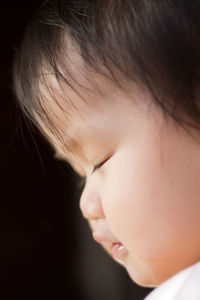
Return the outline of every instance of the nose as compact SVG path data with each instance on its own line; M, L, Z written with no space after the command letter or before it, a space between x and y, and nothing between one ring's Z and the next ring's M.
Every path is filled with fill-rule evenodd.
M105 217L102 205L102 200L99 192L95 186L93 186L87 182L81 196L80 201L80 208L84 217L89 220L95 220L100 219Z

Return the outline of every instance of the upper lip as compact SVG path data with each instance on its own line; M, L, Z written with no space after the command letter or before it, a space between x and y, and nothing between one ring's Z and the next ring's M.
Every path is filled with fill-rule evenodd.
M113 244L120 243L119 241L111 230L106 219L105 218L103 219L99 219L93 222L91 222L92 234L94 240L101 244L102 244L105 246L112 247Z
M115 238L102 233L101 235L101 233L93 232L92 235L95 241L98 241L96 242L103 244L101 243L112 244L110 245L115 244L120 242L115 239Z

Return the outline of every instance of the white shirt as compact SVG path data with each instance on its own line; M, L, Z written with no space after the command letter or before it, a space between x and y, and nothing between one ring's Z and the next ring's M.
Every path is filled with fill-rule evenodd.
M200 300L200 262L199 262L181 271L170 278L151 292L144 300Z

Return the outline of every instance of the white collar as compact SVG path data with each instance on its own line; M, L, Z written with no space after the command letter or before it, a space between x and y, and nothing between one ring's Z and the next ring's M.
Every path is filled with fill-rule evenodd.
M200 300L200 262L198 262L191 266L190 266L176 274L163 283L158 287L151 292L144 300Z

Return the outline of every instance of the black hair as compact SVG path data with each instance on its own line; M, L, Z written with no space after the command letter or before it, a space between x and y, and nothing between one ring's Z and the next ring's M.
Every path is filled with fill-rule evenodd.
M48 115L46 97L42 87L46 87L49 94L56 100L53 90L45 78L46 72L52 74L61 87L65 84L78 92L78 79L74 77L67 63L70 59L70 44L74 47L88 69L98 74L103 74L117 86L122 89L126 87L124 82L135 83L147 89L151 94L155 102L161 109L165 116L169 116L182 126L188 125L199 130L200 118L198 87L200 80L200 0L195 0L69 0L46 0L40 7L28 25L20 47L16 53L13 70L14 89L22 110L39 127L36 116L41 119L55 134L55 127ZM70 103L73 106L73 99L69 99Z

